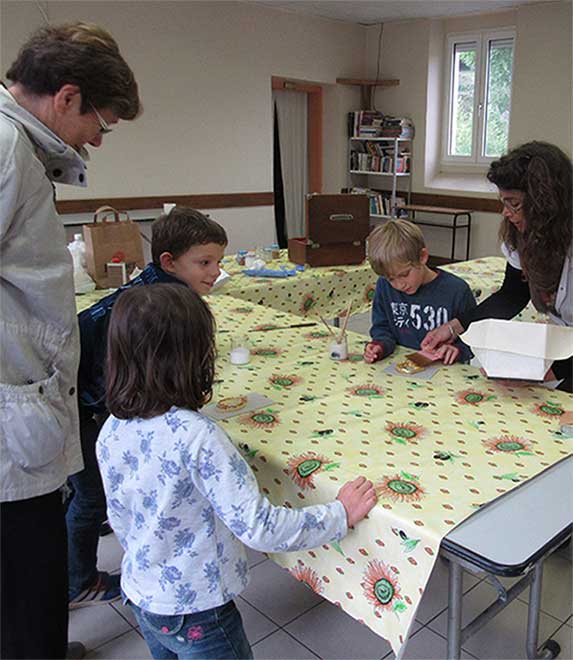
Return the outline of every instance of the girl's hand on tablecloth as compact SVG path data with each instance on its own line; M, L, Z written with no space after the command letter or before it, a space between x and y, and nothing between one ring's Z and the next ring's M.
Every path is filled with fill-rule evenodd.
M370 510L374 507L377 501L377 495L372 482L362 477L358 478L343 485L338 494L336 499L341 501L346 511L348 528L352 527L366 516Z

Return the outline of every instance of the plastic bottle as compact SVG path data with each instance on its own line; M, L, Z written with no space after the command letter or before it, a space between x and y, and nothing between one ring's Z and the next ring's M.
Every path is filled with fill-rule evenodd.
M93 291L96 285L87 272L86 267L86 246L81 233L74 234L74 241L68 244L68 249L72 256L74 269L73 272L75 293L87 293Z

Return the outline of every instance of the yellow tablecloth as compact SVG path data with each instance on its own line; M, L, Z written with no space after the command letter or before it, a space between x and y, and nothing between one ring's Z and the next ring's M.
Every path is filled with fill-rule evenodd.
M564 410L573 410L573 396L540 388L510 389L483 378L475 368L459 365L441 368L431 380L386 374L385 369L405 352L402 348L395 355L375 365L366 365L361 358L365 337L349 334L350 360L339 363L330 359L328 351L330 336L321 326L263 331L263 327L295 325L300 318L249 304L237 308L237 300L226 296L211 296L209 302L217 318L219 357L214 402L255 392L268 395L275 402L266 408L220 422L250 462L262 489L274 503L294 507L331 500L345 481L362 474L376 482L380 500L371 513L339 544L330 544L311 551L276 555L272 558L304 583L390 641L396 653L406 637L445 535L478 508L573 452L573 439L559 434L559 419ZM227 358L232 333L248 334L254 352L249 366L232 366Z
M220 289L220 294L229 295L247 302L261 304L274 309L304 316L332 318L345 315L348 304L352 299L352 314L369 310L374 293L377 277L367 262L356 266L322 267L312 268L306 265L305 270L287 278L261 278L251 277L243 274L244 267L237 264L235 255L224 257L222 268L232 276ZM282 250L280 259L269 261L267 265L269 269L278 270L282 267L292 270L296 266L288 261L286 250Z
M224 258L222 266L232 277L213 295L228 295L249 303L261 304L276 310L316 318L320 315L326 318L344 316L349 302L353 300L352 313L366 312L370 309L376 285L377 277L367 262L356 266L307 268L295 276L287 278L253 278L242 274L243 267L237 265L234 254ZM503 280L506 260L501 257L487 257L448 265L440 267L466 280L479 303L499 288ZM98 290L76 297L78 311L82 311L112 290ZM538 313L531 304L515 319L523 321L546 322L546 316ZM282 266L290 269L294 267L288 260L284 249L280 259L268 262L269 268L278 269Z
M269 396L275 402L264 409L220 422L250 462L263 492L275 503L293 507L332 500L344 482L361 474L376 482L380 501L370 514L342 542L303 552L273 555L275 561L289 570L292 575L391 642L397 652L408 632L439 551L440 541L448 532L478 508L573 452L573 441L558 432L560 414L573 409L573 396L540 388L510 389L483 378L475 368L459 365L441 368L431 380L386 374L385 369L408 350L400 349L391 357L372 366L361 361L365 337L349 332L349 360L338 363L329 358L328 347L331 337L321 324L300 328L285 327L303 322L299 316L248 303L225 294L206 297L217 319L219 356L213 401L255 392ZM248 335L252 347L252 361L246 366L231 366L228 356L232 334ZM101 297L103 292L78 297L78 308L85 308Z

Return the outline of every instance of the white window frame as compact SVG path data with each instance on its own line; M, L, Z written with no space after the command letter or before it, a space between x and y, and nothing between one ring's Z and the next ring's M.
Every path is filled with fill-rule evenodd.
M456 165L466 168L482 168L497 158L483 155L485 148L486 117L487 103L487 81L489 47L490 42L503 39L509 39L513 40L512 88L510 92L510 123L515 60L516 34L515 27L502 29L452 34L448 34L446 38L446 65L445 80L446 90L443 117L442 162L449 169ZM473 115L472 152L469 156L454 155L449 153L449 143L452 130L454 82L454 52L457 44L475 44L476 54L476 73Z

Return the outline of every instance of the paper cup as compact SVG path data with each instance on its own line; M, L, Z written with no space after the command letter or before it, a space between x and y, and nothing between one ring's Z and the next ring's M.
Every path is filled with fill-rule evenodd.
M334 360L346 360L348 357L348 349L346 336L341 343L336 342L331 342L329 346L329 350L330 358Z

